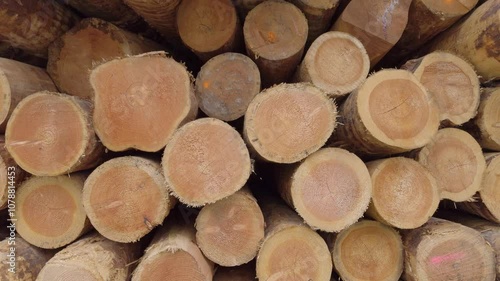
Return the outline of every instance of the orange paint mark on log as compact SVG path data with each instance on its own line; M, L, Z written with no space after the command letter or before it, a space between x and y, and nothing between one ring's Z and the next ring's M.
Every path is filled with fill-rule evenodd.
M203 88L207 89L210 85L211 84L210 81L204 81L203 84Z
M267 40L271 43L275 43L277 38L276 37L276 33L272 31L269 31L267 34Z

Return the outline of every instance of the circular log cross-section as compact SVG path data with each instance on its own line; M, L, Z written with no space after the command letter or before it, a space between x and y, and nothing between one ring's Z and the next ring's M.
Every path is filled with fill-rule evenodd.
M372 201L368 209L367 214L377 220L394 227L402 229L411 229L416 228L424 224L434 214L438 207L440 198L438 187L435 179L425 168L413 159L397 157L366 163L372 178L373 188Z
M71 243L84 233L92 228L87 218L82 202L82 191L85 179L85 176L81 174L73 174L69 176L47 177L32 177L20 185L18 190L16 199L17 211L16 216L17 220L17 230L21 237L31 244L41 248L49 249L53 249L61 247Z
M167 185L174 196L178 197L181 202L191 206L201 206L212 203L231 195L243 187L251 173L251 163L248 150L239 133L227 123L213 118L203 118L188 123L177 130L168 143L163 154L162 165Z
M478 113L473 121L472 121L474 129L470 131L483 148L484 148L496 151L500 151L500 87L495 88L490 88L485 90L481 95L481 101L479 106Z
M127 156L113 159L104 163L93 171L86 180L83 192L83 204L90 220L97 231L110 240L124 243L135 242L150 232L153 228L162 223L175 203L175 199L169 196L161 170L160 164L155 161L140 157Z
M354 223L361 217L368 207L372 192L372 184L368 170L364 163L354 154L339 148L324 148L310 155L292 171L280 175L280 192L282 196L312 228L330 232L338 232Z
M486 164L481 148L475 139L469 134L464 131L453 128L446 128L438 131L430 143L420 150L417 156L419 162L429 170L431 174L435 177L441 194L441 198L448 199L458 202L469 200L481 187Z
M245 116L244 127L244 135L247 142L254 151L264 160L279 163L292 163L300 161L323 146L334 131L336 124L337 111L334 103L319 89L309 84L300 83L298 84L281 84L265 90L254 98L249 107Z
M397 231L390 227L374 221L363 220L340 232L335 238L333 245L332 255L335 268L343 280L358 281L372 280L375 281L398 281L403 271L403 245L402 240Z
M342 32L327 32L316 39L308 50L304 59L298 70L297 76L297 80L304 82L310 82L333 97L341 96L349 93L355 89L364 82L368 74L370 67L370 61L365 49L361 42L353 36Z
M203 65L196 79L196 94L200 109L210 117L217 118L224 121L233 121L243 116L252 100L260 91L261 86L260 73L258 68L252 60L246 56L236 53L225 53L212 58Z
M56 176L93 167L99 164L104 148L97 139L90 119L92 104L88 101L62 94L47 92L38 92L27 97L20 102L14 110L7 125L5 138L7 150L21 168L34 175L41 176Z
M439 129L439 110L424 86L410 72L403 70L382 70L369 77L360 87L349 96L341 108L342 124L336 132L335 138L340 140L340 145L347 146L360 153L372 155L383 155L400 153L421 147L427 144Z
M203 207L196 220L196 242L207 258L216 263L223 266L237 266L248 262L256 257L261 241L264 237L264 220L263 215L255 199L248 190L242 190L228 197Z

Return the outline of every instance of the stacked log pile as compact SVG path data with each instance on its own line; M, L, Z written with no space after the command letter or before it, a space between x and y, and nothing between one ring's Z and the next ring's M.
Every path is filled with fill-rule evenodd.
M68 280L137 281L163 280L184 281L332 281L434 281L463 280L496 281L500 276L500 0L317 0L109 0L0 0L0 228L0 281L64 281Z

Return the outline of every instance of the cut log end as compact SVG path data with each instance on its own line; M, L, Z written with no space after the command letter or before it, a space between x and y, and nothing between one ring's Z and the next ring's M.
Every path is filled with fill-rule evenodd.
M83 194L83 204L92 224L102 235L111 240L124 243L137 241L158 225L162 223L175 203L174 199L169 197L159 163L145 158L137 157L122 157L113 159L101 165L92 172L85 183Z
M90 107L90 102L76 99L72 97L50 92L40 92L29 96L20 102L12 114L6 128L6 147L10 154L22 168L32 174L40 176L54 176L86 168L96 164L87 162L97 162L96 157L95 153L103 148L97 143L94 131L90 128L88 112L85 107Z
M3 124L5 120L6 120L10 110L11 106L11 91L9 81L5 73L0 69L0 124Z
M185 45L195 52L202 60L207 60L215 55L233 50L237 42L236 33L241 31L235 7L230 0L192 0L188 1L181 1L177 13L177 27L181 38Z
M238 132L226 123L214 118L203 118L189 123L177 130L167 145L162 160L163 168L166 180L171 192L185 204L193 206L202 206L209 203L213 203L234 193L243 187L251 173L251 163L248 150L243 140Z
M375 221L364 220L355 224L339 233L335 240L332 253L333 260L336 270L344 280L359 281L367 280L390 281L398 281L403 271L403 244L400 235L392 228Z
M360 41L354 37L346 33L340 32L329 32L322 35L315 40L309 49L299 70L298 79L304 82L310 82L326 92L332 97L348 94L359 86L367 77L370 67L370 61L365 49Z
M467 62L456 56L445 52L434 52L418 60L416 68L412 70L419 81L428 89L438 106L440 113L440 119L449 121L452 125L460 125L471 119L476 115L480 100L480 90L479 80L473 68ZM410 66L416 62L409 61Z
M196 219L196 239L197 243L207 258L220 265L225 266L237 266L248 262L255 258L261 242L264 237L264 220L263 215L255 199L248 191L240 191L213 204L208 205L203 208Z
M105 146L112 151L122 151L132 148L149 152L159 151L164 147L177 127L183 123L195 118L197 106L191 82L191 78L185 67L171 58L167 58L163 53L154 52L137 56L114 60L101 65L96 68L91 72L90 81L95 94L94 124L97 134Z
M217 56L209 60L202 68L198 74L196 81L196 93L201 110L210 117L218 118L224 121L233 121L243 116L251 101L260 91L261 86L260 73L255 63L249 58L243 55L236 53L226 53Z
M440 199L438 185L432 175L422 165L411 159L399 157L366 163L372 177L373 187L372 201L367 213L372 217L386 224L402 229L409 229L416 228L424 224L434 213L438 207Z
M90 225L87 219L85 211L81 202L82 198L81 194L85 178L83 175L74 174L70 176L49 177L33 177L24 182L17 191L17 196L16 203L19 207L16 215L18 220L18 226L17 230L22 237L31 244L41 248L52 249L64 246L74 241L81 235L90 229Z
M491 88L493 89L488 89L482 94L481 101L478 114L474 122L479 129L481 135L479 139L481 146L485 148L497 151L500 151L500 88Z
M483 178L481 188L479 191L480 202L464 202L466 210L471 209L466 206L471 204L472 209L478 212L472 212L487 219L500 223L500 153L494 153L492 154L485 154L488 161L487 167Z
M325 148L309 156L296 170L291 180L290 193L293 206L310 227L330 232L337 232L356 222L361 217L368 207L371 195L371 179L365 164L355 155L345 150L336 148Z
M493 250L480 235L480 233L464 226L454 223L437 219L433 219L423 227L419 229L411 231L404 236L404 242L406 251L405 274L405 280L409 280L413 281L418 280L426 281L433 280L495 280L495 262Z
M329 281L331 276L332 268L332 260L325 241L316 233L307 227L301 226L293 226L284 229L275 233L264 241L257 257L257 278L260 280L293 281L313 280L322 281Z
M300 161L324 145L334 130L337 116L336 106L322 91L311 85L305 84L281 84L263 91L251 103L245 116L244 133L246 140L259 156L265 160L280 163L292 163Z
M465 132L454 128L448 128L440 130L434 137L433 140L420 151L418 155L418 161L429 170L431 174L435 177L441 194L441 198L448 199L458 202L465 201L471 198L480 188L483 175L486 168L486 163L481 148L477 142L472 136Z

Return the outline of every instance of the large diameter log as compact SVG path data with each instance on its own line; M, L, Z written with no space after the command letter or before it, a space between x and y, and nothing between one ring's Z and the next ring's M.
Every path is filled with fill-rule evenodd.
M223 266L238 266L249 262L255 258L259 249L261 241L264 237L264 218L256 200L250 192L245 188L228 197L203 207L196 220L196 241L202 251L207 258L216 263Z
M437 181L438 187L442 198L458 202L466 201L472 198L475 193L480 190L484 172L486 168L486 163L481 148L475 139L469 134L464 131L453 128L440 129L431 142L421 149L417 154L417 159L423 166L427 168Z
M343 280L356 281L363 281L367 280L378 281L398 281L403 271L403 267L404 255L402 239L398 232L392 228L376 221L363 220L343 230L337 235L332 235L328 236L328 241L332 250L332 256L335 269Z
M479 0L416 0L411 2L409 12L407 25L400 39L387 55L385 60L390 61L390 65L396 63L403 58L419 48L434 37L448 28L473 9Z
M51 44L49 48L49 57L47 67L47 71L60 91L72 95L84 98L92 98L92 91L89 79L90 71L95 65L111 59L144 53L149 51L160 50L162 47L153 42L123 30L117 27L112 24L96 18L89 18L83 20L73 28Z
M483 89L477 115L470 123L464 125L464 127L468 132L472 134L482 147L491 150L500 151L500 86L495 88L491 88Z
M216 272L213 278L213 281L255 281L256 277L255 265L254 261L249 263L235 267L218 267Z
M306 223L314 229L331 232L339 232L360 219L368 207L372 192L372 184L369 173L364 163L354 154L339 148L324 148L312 154L299 164L292 167L282 168L278 180L280 181L278 185L282 198L297 211Z
M264 160L279 163L292 163L300 161L323 146L331 135L336 126L337 111L334 102L329 99L324 92L309 84L303 83L296 84L281 84L265 90L255 97L247 109L244 122L244 136L252 151Z
M471 65L462 59L450 53L444 52L433 52L423 57L406 62L401 68L411 71L430 93L437 104L440 112L440 120L449 123L454 126L463 124L471 119L476 115L480 100L480 84L477 75Z
M213 118L203 118L188 123L176 131L168 143L163 154L162 164L165 177L169 189L181 202L191 206L203 206L217 201L231 195L243 187L251 173L251 163L248 150L243 140L238 132L228 124Z
M500 16L500 4L498 0L489 0L477 8L473 12L467 19L444 32L433 40L431 46L430 50L443 50L455 53L465 59L473 65L480 76L482 81L494 80L500 78L500 48L498 39L500 36L500 22L498 19Z
M345 9L332 27L331 30L349 33L359 39L365 47L368 53L372 67L385 56L385 55L399 40L407 24L409 10L412 0L401 0L397 1L391 0L378 0L374 1L358 0L352 0Z
M214 273L214 264L205 257L195 243L195 230L192 225L173 219L168 221L166 225L159 229L134 272L131 281L167 280L184 281L211 281Z
M350 93L363 83L368 75L370 64L369 58L363 45L358 39L351 35L341 32L335 32L331 31L323 34L315 40L308 50L296 74L296 80L303 82L310 82L319 88L325 91L329 96L336 97Z
M169 41L177 41L179 37L176 25L176 17L177 9L181 1L182 0L164 0L160 1L154 0L123 0L123 2L131 8L145 20L148 24L159 32L163 37Z
M5 136L7 150L21 168L34 175L41 176L55 176L94 167L99 164L104 148L98 140L95 134L91 119L92 111L92 106L90 102L79 98L57 93L44 91L30 95L21 101L14 110L7 125Z
M39 57L47 58L47 50L50 44L73 26L77 22L78 18L75 14L54 0L39 1L21 0L5 0L0 3L0 21L2 24L0 27L0 40L10 43L14 47L19 48Z
M27 173L18 166L10 155L6 149L5 144L5 140L4 136L0 135L0 210L8 208L9 203L12 203L15 198L15 191L18 185L24 180L27 175ZM11 207L15 206L11 204Z
M264 88L280 83L288 81L293 74L302 57L307 38L308 30L307 20L301 11L293 4L282 1L265 1L253 9L248 15L245 20L243 30L246 48L248 55L254 59L260 70Z
M431 96L422 84L410 72L403 70L382 70L369 77L362 85L349 96L340 109L341 123L334 135L333 145L349 148L362 154L373 155L385 155L404 152L421 147L428 143L437 131L439 126L439 111Z
M493 222L500 223L500 153L489 153L485 155L487 166L482 181L481 186L479 190L472 199L473 200L453 204L453 206L459 209L482 217Z
M160 151L165 146L175 130L184 123L194 119L198 108L190 75L185 66L168 57L162 52L153 52L130 57L112 60L93 69L90 75L90 83L94 94L94 112L93 119L96 132L105 147L113 151L121 151L129 149L133 149L150 152Z
M54 177L31 177L20 185L16 193L16 205L17 231L27 242L38 247L48 249L55 249L69 244L88 231L92 228L84 209L82 202L82 191L86 175L79 173Z
M308 35L307 42L310 43L314 41L318 37L329 29L332 23L332 19L337 7L339 3L339 0L323 0L319 1L315 0L291 0L290 2L297 6L304 14L308 22Z
M69 280L88 281L104 280L123 281L131 280L128 278L133 268L131 265L140 257L140 246L136 243L119 243L108 240L97 233L92 233L64 248L46 263L38 276L37 281L65 281Z
M257 278L260 280L293 281L313 280L318 281L329 281L332 273L332 259L327 245L321 236L302 223L304 221L291 209L279 201L273 201L273 198L259 198L259 203L263 211L266 223L265 238L262 244L257 257L256 264Z
M176 202L174 198L169 195L161 169L160 164L156 161L140 157L126 156L109 160L95 169L89 176L85 183L83 191L83 205L92 224L100 234L111 240L124 243L137 241L163 222Z
M233 121L243 116L254 97L260 92L261 86L260 73L258 67L251 59L244 55L236 53L225 53L214 57L204 64L198 74L196 80L195 92L200 108L207 116L217 118L224 121Z
M373 185L373 189L372 200L368 209L367 214L371 217L385 224L401 229L411 229L419 227L428 221L438 208L440 197L438 186L435 178L424 167L414 160L408 158L398 157L370 162L366 164L370 173Z
M45 264L56 253L55 250L47 250L36 247L30 244L20 237L16 237L12 239L8 238L0 242L0 279L6 281L34 281Z
M494 253L492 249L481 236L479 232L459 224L435 218L433 218L422 227L404 232L403 237L403 242L405 249L405 263L404 280L411 281L425 281L464 280L478 280L491 281L495 280L495 260Z
M215 56L226 52L235 51L242 45L242 34L241 25L238 18L236 10L231 0L183 0L178 7L177 14L177 26L180 37L183 43L197 55L201 60L206 61Z
M45 90L50 91L58 91L51 79L45 71L44 69L33 66L16 61L2 58L0 58L0 132L4 132L8 120L13 110L22 99L33 93Z

